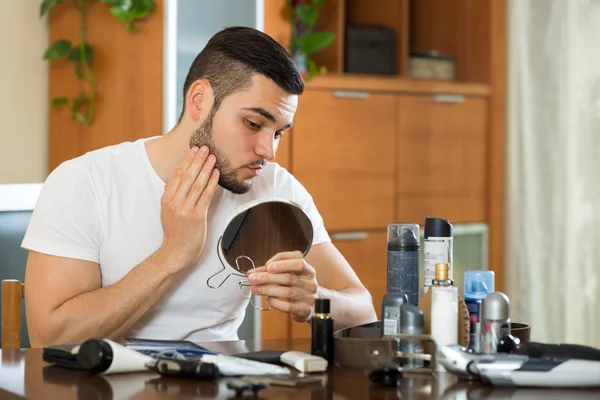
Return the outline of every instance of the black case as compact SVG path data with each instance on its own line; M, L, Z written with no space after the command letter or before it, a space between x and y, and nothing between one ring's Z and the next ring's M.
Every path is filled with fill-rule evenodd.
M73 354L70 352L76 347L80 344L61 344L59 345L54 345L48 346L43 348L43 361L56 365L68 368L77 369L82 369L77 360L77 353Z
M375 25L360 25L348 25L346 30L345 59L345 72L350 73L378 74L385 75L396 75L396 35L393 29L385 26Z

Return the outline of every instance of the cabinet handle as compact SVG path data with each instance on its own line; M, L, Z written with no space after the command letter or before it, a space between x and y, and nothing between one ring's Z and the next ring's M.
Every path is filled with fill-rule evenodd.
M361 99L366 99L370 96L368 92L360 91L337 90L334 91L333 92L333 96L337 98Z
M433 100L434 102L445 103L460 103L464 102L465 98L463 95L442 94L438 94L433 96Z
M342 233L336 233L331 235L332 239L338 241L362 240L367 238L367 233L365 232L344 232Z

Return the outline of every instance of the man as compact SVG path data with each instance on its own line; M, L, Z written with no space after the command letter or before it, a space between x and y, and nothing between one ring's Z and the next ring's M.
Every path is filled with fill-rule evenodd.
M277 254L264 266L258 266L249 278L254 294L271 297L271 307L289 314L295 321L310 322L315 297L330 297L337 329L374 321L376 317L370 296L344 258L331 243L311 196L287 171L272 162L282 136L292 125L303 83L289 54L270 37L254 29L238 27L224 30L215 35L193 62L183 88L184 106L177 125L165 135L99 149L62 164L48 176L22 246L30 251L26 272L26 305L28 328L32 346L81 341L93 336L119 340L125 337L200 341L213 340L235 340L247 305L236 282L231 280L218 289L210 289L205 281L218 270L216 244L227 220L240 205L261 197L281 196L298 203L310 217L315 229L313 246L304 259L299 252Z

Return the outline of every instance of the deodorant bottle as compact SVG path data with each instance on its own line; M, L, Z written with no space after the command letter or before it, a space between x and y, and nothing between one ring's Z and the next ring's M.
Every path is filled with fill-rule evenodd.
M419 252L420 248L419 233L419 225L412 223L394 223L388 225L387 238L387 292L406 294L408 298L408 303L416 306L419 301Z
M403 305L408 303L407 295L394 292L388 292L383 296L382 303L381 315L383 326L383 336L390 335L396 335L401 333L401 308Z
M436 268L436 264L441 263L445 263L449 264L450 268L448 275L448 279L453 280L453 241L452 226L448 220L437 218L427 217L425 221L424 232L424 283L423 294L427 293L432 284L432 282L435 278Z
M481 338L481 326L482 304L487 295L495 291L495 276L493 271L481 270L471 270L464 273L464 299L469 312L470 326L470 335L469 348L477 353L482 353Z
M481 343L482 349L482 353L487 354L496 354L498 345L500 338L509 334L510 330L510 302L508 296L501 292L493 292L486 296L483 302L482 309Z
M424 335L424 312L416 306L405 304L401 308L401 334ZM424 349L420 339L401 339L401 348L403 353L408 354L424 354ZM406 368L422 368L424 364L422 360L411 358L402 358L402 366Z

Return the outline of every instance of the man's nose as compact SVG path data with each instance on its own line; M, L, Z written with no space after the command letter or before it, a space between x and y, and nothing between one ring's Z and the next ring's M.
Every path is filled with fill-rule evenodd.
M255 145L255 152L257 155L262 157L268 161L272 161L275 157L275 142L273 139L273 135L269 134L259 134L257 142Z

